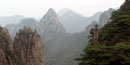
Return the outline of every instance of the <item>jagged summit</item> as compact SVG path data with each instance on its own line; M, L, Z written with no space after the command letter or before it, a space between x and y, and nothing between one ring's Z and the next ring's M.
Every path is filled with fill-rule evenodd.
M24 27L23 31L22 29L19 33L17 33L13 43L14 45L13 44L14 52L16 55L17 56L18 56L22 63L20 64L25 65L44 65L44 53L43 49L42 40L41 40L39 35L38 35L36 31L34 33L30 28Z

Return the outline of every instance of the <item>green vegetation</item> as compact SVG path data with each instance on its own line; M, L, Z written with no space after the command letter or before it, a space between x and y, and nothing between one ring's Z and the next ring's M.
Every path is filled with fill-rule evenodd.
M119 10L114 12L113 13L111 19L112 19L111 23L109 23L100 30L100 34L99 38L100 42L101 42L108 45L115 45L115 43L124 42L129 43L129 41L128 41L130 37L130 33L129 35L130 31L130 15L123 12L124 11Z
M81 58L78 58L74 60L81 61L79 65L114 65L112 64L117 65L130 65L130 52L129 54L130 50L130 45L126 45L123 43L119 43L114 46L99 45L97 46L90 45L84 50L84 54L81 55Z
M92 44L91 40L94 38L90 38L90 45L88 45L85 49L83 54L81 54L81 57L74 60L80 61L79 65L130 65L130 1L125 0L127 1L122 5L120 9L112 13L111 22L110 22L100 29L99 36L99 40L100 44L98 45L92 45ZM91 30L90 34L93 33ZM93 35L89 36L92 37L92 36Z

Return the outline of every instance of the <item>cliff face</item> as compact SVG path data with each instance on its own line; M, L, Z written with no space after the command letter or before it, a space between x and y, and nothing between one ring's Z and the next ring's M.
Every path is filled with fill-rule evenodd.
M19 57L22 62L22 65L44 65L43 47L42 42L40 38L40 37L36 31L34 32L32 32L32 30L28 28L24 27L24 29L19 31L21 32L19 33L17 33L15 39L14 40L14 44L13 48L15 48L14 51L15 54Z
M11 55L13 56L15 55L12 55L13 50L12 45L13 41L12 41L8 31L7 30L7 29L0 27L0 65L15 65L15 61L12 59L15 57L11 57Z
M0 42L0 48L4 50L4 51L10 49L12 50L12 44L13 42L10 36L8 31L7 30L7 29L0 27L0 40L1 44Z
M0 26L0 65L44 65L44 54L42 42L40 38L40 37L36 31L32 32L32 30L28 28L24 27L24 29L22 30L20 30L20 32L16 34L16 36L13 43L13 41L12 41L10 36L8 32L5 28L1 28Z

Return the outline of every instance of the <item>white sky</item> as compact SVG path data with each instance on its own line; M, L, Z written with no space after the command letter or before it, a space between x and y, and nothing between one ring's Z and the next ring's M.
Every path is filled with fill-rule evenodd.
M8 16L17 15L15 14L20 15L24 15L25 17L29 17L40 18L46 13L49 8L52 8L57 12L62 9L64 8L68 8L72 10L81 14L82 15L86 16L90 16L97 12L106 10L110 8L116 8L120 7L121 4L123 4L124 0L0 0L0 16Z

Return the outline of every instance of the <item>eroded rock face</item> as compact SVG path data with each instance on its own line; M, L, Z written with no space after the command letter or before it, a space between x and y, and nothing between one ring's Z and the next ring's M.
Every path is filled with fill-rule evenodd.
M20 30L20 32L16 34L16 36L14 40L14 44L13 48L15 48L14 51L14 53L18 56L22 63L22 65L44 65L44 55L42 42L40 38L40 37L36 31L34 32L32 32L32 30L28 28L24 27L24 29L22 30Z
M12 45L13 41L12 42L11 38L8 31L7 30L7 29L0 27L0 65L16 65L15 60L13 60L15 57L15 55L13 55L13 49L12 47L13 43Z
M7 29L0 27L0 49L3 49L4 51L10 49L12 50L12 44L13 42L10 36L8 31L7 30Z
M7 29L0 27L0 65L44 65L44 59L42 40L41 42L40 37L36 31L34 32L32 32L32 30L28 28L25 27L22 31L21 29L19 33L18 32L14 40L14 43L12 40Z

